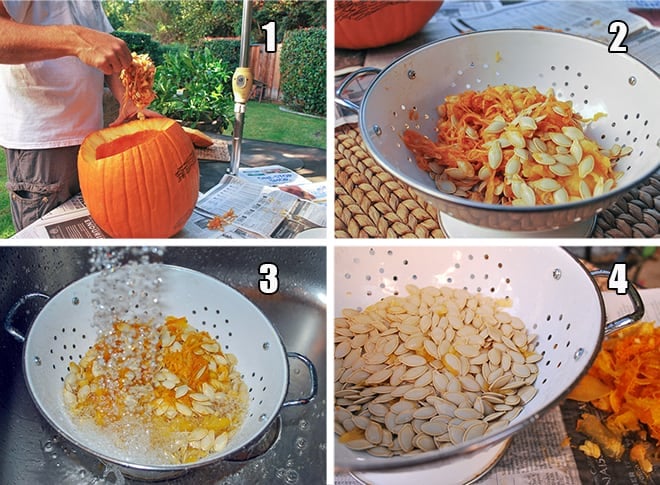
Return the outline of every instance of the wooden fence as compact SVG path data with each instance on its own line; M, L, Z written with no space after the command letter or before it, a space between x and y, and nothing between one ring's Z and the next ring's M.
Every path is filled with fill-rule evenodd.
M281 44L277 44L277 51L274 53L266 53L264 43L250 46L250 55L249 62L251 70L257 85L263 84L263 94L261 99L276 102L282 101L280 87L280 58ZM257 98L260 93L256 93Z

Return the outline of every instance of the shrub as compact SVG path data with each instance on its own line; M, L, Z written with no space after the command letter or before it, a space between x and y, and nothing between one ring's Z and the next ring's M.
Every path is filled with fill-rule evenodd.
M224 62L230 72L233 73L239 65L240 61L240 40L226 39L215 39L204 42L203 47L209 49L216 58ZM225 90L232 91L231 76L225 85Z
M162 63L163 61L164 50L162 45L156 41L152 39L151 35L138 32L116 31L112 34L123 40L131 51L139 54L148 53L154 64L158 65Z
M284 103L295 110L314 115L324 116L326 111L326 30L322 28L310 28L288 31L285 35L281 50L280 69L281 78L280 85Z
M203 47L207 48L217 57L226 62L230 70L234 71L239 64L240 60L240 40L228 39L214 39L203 42Z
M195 127L201 122L206 123L205 130L215 130L221 133L229 126L233 115L233 97L231 89L227 89L232 73L225 62L220 60L207 47L194 50L178 50L165 53L163 62L157 69L153 87L158 97L149 107L168 117L180 120L185 124Z

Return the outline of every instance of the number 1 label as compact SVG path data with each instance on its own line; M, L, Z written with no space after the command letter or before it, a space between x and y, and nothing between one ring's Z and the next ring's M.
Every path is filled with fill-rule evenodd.
M261 26L261 30L265 31L265 38L266 40L265 45L265 49L267 53L276 53L276 23L273 21L271 21Z

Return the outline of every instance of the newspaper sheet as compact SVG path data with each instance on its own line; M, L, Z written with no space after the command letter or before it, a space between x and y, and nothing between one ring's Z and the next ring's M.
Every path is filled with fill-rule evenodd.
M614 36L608 33L608 24L614 20L624 20L628 26L629 32L624 42L629 53L656 71L660 71L660 30L654 27L644 18L630 11L632 7L660 9L660 2L653 0L645 2L641 0L632 1L534 0L506 3L495 0L474 1L458 0L447 0L433 17L417 35L397 44L367 51L361 65L383 69L398 58L416 48L427 43L459 35L464 32L511 28L543 28L560 30L609 44ZM359 105L365 91L373 80L373 76L365 76L345 88L344 97ZM335 126L357 122L357 113L336 103ZM343 68L341 74L345 74L352 69ZM342 82L340 76L336 83Z
M238 175L242 179L255 183L272 187L277 187L301 198L308 200L312 200L317 204L325 204L327 201L327 186L326 182L311 182L293 170L279 165L271 165L263 167L245 167L240 169Z
M535 485L540 484L563 485L613 485L617 484L644 485L653 485L660 484L660 469L656 468L650 476L643 473L636 464L625 457L618 461L602 457L597 459L587 456L576 448L586 439L575 431L576 421L586 405L568 400L547 413L543 417L514 436L508 449L495 467L475 483L482 485ZM608 292L603 294L605 305L607 322L632 312L632 304L627 297ZM660 325L660 288L639 290L645 306L643 321L654 321ZM336 476L335 485L358 485L358 481L348 474ZM567 435L570 439L570 446L566 440Z
M625 41L629 53L656 70L660 70L660 31L652 27L646 19L629 11L630 3L622 1L562 1L533 0L495 8L486 14L479 14L455 18L450 21L460 30L468 30L479 31L491 29L514 28L548 28L578 35L609 44L613 39L613 34L608 33L608 25L615 20L624 21L628 27L628 34Z
M51 239L103 239L108 237L96 224L91 217L87 208L81 196L75 196L45 215L40 219L17 233L12 237L18 239L30 238Z
M323 201L310 193L299 189L304 187L321 197L323 191L314 184L306 184L283 186L279 188L252 182L235 176L225 175L218 185L199 197L196 211L175 238L232 238L236 239L261 238L293 238L308 230L326 227L326 208ZM53 239L97 239L110 238L94 222L81 196L77 195L13 236L17 239L30 238ZM216 229L208 229L208 223L216 216L221 216L231 211L232 217L225 217L230 223ZM315 203L319 199L323 203Z
M324 206L298 197L284 190L251 182L235 176L225 175L218 184L200 197L194 213L183 229L176 237L185 238L223 238L236 239L259 238L292 238L309 229L326 227L326 210ZM227 223L218 229L209 229L208 224L216 216L226 219Z

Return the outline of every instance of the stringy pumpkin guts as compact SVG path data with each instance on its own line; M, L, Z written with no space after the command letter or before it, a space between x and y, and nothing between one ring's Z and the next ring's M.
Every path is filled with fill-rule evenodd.
M494 204L531 206L572 202L599 195L612 189L622 173L613 171L615 160L632 152L631 147L613 146L610 150L601 149L598 144L585 136L584 125L605 115L599 114L592 119L584 119L572 110L571 101L559 101L551 88L544 96L533 87L528 88L504 85L490 87L480 92L470 90L446 98L444 104L438 107L437 140L434 141L410 128L403 133L404 144L413 152L417 165L430 174L439 190L481 202Z
M652 471L652 461L657 463L660 453L656 447L660 439L660 410L657 404L660 399L660 328L654 326L654 322L644 322L620 331L605 341L589 372L571 393L569 398L590 403L608 415L604 422L590 413L583 414L578 424L578 430L587 436L600 447L605 455L615 458L621 457L625 452L624 437L632 438L636 442L629 451L630 458L640 464L641 468L648 472Z
M185 318L168 317L162 326L139 323L115 322L111 331L103 334L77 364L72 361L69 366L70 371L64 380L63 399L70 411L82 424L96 427L99 432L112 438L118 447L128 447L131 453L147 453L139 448L149 448L150 459L164 464L188 463L196 461L214 452L222 451L243 422L248 405L248 390L236 368L237 360L233 354L223 352L219 343L206 332L199 331L188 324Z
M237 216L232 208L228 210L228 211L221 215L216 215L208 221L207 226L208 229L215 230L224 231L225 228L236 220Z
M124 87L124 96L121 105L120 112L124 114L129 99L137 107L137 118L141 120L145 118L144 109L156 98L156 94L153 90L153 86L156 69L148 54L137 54L133 51L132 55L133 61L129 67L121 71L120 78Z

